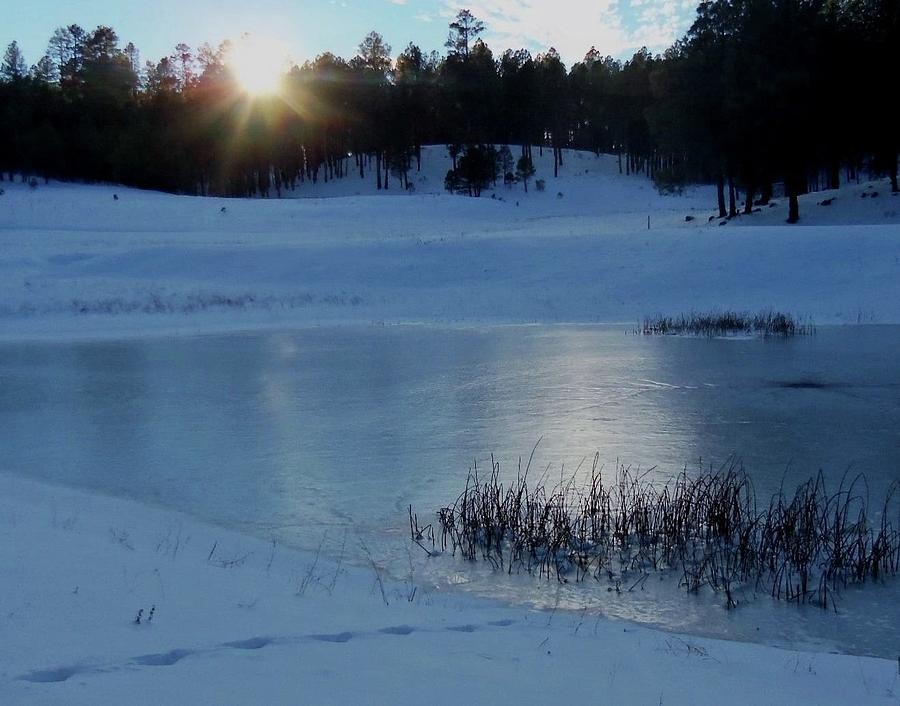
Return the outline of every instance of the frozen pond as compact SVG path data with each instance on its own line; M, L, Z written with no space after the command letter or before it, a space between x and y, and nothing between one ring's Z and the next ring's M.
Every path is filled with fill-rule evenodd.
M0 344L0 470L137 499L303 547L337 553L343 545L351 561L363 558L357 537L400 578L409 572L407 504L424 516L456 497L474 460L487 469L492 452L510 477L540 438L534 465L569 475L598 452L610 475L618 462L654 471L660 477L741 458L762 498L783 484L790 489L822 468L834 488L845 473L866 472L873 501L900 475L900 326L820 329L815 337L786 340L716 340L630 336L620 327L532 327L458 329L415 327L315 329L294 332L75 343ZM414 580L442 584L464 582L473 590L518 601L593 611L683 631L787 644L796 641L822 647L894 657L900 648L900 584L843 593L837 615L746 596L747 604L728 613L716 602L653 586L642 592L619 597L594 584L560 587L520 577L500 579L446 557L426 562L414 546Z

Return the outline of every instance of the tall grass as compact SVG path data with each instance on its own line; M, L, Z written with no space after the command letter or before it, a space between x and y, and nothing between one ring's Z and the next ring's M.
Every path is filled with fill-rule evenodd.
M796 335L811 335L815 333L815 326L811 323L799 323L789 314L768 310L754 314L730 311L703 313L694 312L673 317L660 315L645 318L640 329L643 335L681 335L713 336L741 334L788 337Z
M572 479L552 487L529 483L527 466L509 485L501 481L498 463L483 478L475 467L456 501L438 512L437 534L429 527L420 529L410 507L410 532L416 542L424 540L471 561L481 559L506 572L522 571L563 582L588 580L608 581L615 591L636 587L652 572L674 571L688 593L707 587L723 595L728 608L737 605L736 589L749 587L783 600L828 606L834 593L845 587L882 579L900 572L900 535L895 496L899 484L893 483L878 513L872 514L862 475L829 493L821 473L789 493L777 491L760 510L750 477L736 464L694 475L684 472L670 482L659 486L628 467L619 467L610 485L603 482L596 455L589 479L581 484Z

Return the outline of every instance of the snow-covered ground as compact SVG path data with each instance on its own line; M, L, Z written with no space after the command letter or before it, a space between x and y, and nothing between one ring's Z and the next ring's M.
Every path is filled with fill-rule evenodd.
M615 158L567 153L562 175L554 181L548 154L537 162L545 192L500 189L478 200L446 195L441 188L448 161L440 148L429 148L414 193L376 194L370 181L320 184L283 200L253 201L180 197L108 186L0 184L0 340L184 333L339 323L636 322L642 315L712 308L780 308L822 323L900 322L900 199L875 182L802 199L803 226L784 227L785 203L723 226L710 216L714 190L700 187L677 196L660 196L645 178L619 175ZM453 593L431 592L413 573L405 581L389 580L377 563L361 568L230 532L166 511L8 476L0 455L0 703L183 703L573 703L897 704L900 696L898 665L891 660L807 652L673 635L579 613L530 611Z
M585 613L536 612L455 594L426 592L413 575L402 581L389 581L374 562L369 568L353 568L199 523L187 517L118 500L82 494L0 474L0 592L3 608L0 618L0 702L11 704L372 704L605 703L632 704L896 704L900 694L900 678L893 660L788 651L765 646L679 636L600 619Z
M619 176L615 157L568 153L561 177L554 181L548 154L538 161L538 176L548 180L544 193L504 188L478 199L447 195L441 188L448 162L444 149L427 148L414 195L395 189L377 195L370 181L347 180L303 188L296 194L343 194L354 185L360 196L258 200L197 199L104 186L8 184L0 201L0 338L112 335L339 323L634 322L648 314L728 307L739 309L779 308L821 323L900 322L900 200L876 182L803 197L803 226L784 227L786 203L720 227L718 219L708 223L715 192L706 186L675 196L661 196L644 176ZM815 205L827 198L835 198L829 207ZM879 190L877 199L859 196Z

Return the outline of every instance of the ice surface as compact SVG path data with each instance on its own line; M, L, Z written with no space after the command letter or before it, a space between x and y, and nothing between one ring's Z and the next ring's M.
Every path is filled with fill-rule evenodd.
M362 565L369 560L354 538L359 532L390 574L402 578L410 569L406 506L413 505L424 525L460 492L474 462L485 472L494 453L505 479L514 478L519 460L540 440L533 466L553 483L578 472L584 478L597 451L610 481L618 462L648 471L661 483L683 470L743 460L762 503L783 484L788 493L822 469L834 493L845 474L866 473L871 501L877 506L900 466L900 326L824 327L813 337L738 340L632 336L617 328L541 326L455 329L420 327L348 327L291 332L67 343L28 343L0 345L0 428L4 428L3 466L18 473L176 509L216 523L311 550ZM608 596L603 585L555 587L527 579L508 579L446 557L422 563L419 548L413 546L420 573L436 586L463 583L467 589L539 606L592 607L606 614L681 631L786 644L814 644L844 651L891 656L900 618L898 585L846 593L837 616L812 608L773 606L767 597L741 592L742 608L735 616L724 612L719 596L698 600L654 583L624 597Z

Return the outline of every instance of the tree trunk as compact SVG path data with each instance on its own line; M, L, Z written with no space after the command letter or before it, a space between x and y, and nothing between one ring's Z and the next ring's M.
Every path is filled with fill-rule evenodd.
M795 191L792 191L789 195L789 214L787 222L791 224L797 223L799 220L799 208L798 197Z
M798 197L804 182L803 174L802 170L793 170L793 173L789 172L785 178L785 187L789 201L789 213L787 222L792 224L799 222L799 206Z
M771 182L767 181L763 184L760 195L760 201L759 201L761 205L768 205L771 199L772 195L772 186Z
M737 216L736 199L736 192L733 180L733 178L729 176L728 180L729 200L728 218L733 218Z
M828 179L828 188L833 190L840 188L840 166L837 160L833 160L830 165Z
M719 213L719 217L723 218L727 216L724 188L724 180L722 176L719 176L717 180L717 197Z
M381 169L381 153L380 151L376 153L376 163L377 185L377 190L382 190Z
M746 198L744 208L744 214L748 215L752 214L753 204L753 198L755 189L752 185L748 184L746 191Z
M896 193L900 192L900 188L898 188L898 153L895 151L892 159L890 163L891 168L890 173L891 189L892 193Z

